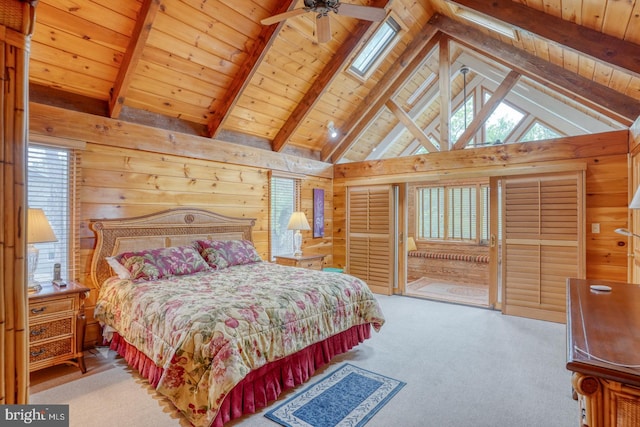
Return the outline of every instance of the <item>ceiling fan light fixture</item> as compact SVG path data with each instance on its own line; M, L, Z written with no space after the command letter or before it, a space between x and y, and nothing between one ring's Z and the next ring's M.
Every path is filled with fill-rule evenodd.
M329 137L333 139L338 137L338 131L335 126L333 121L329 121L327 128Z

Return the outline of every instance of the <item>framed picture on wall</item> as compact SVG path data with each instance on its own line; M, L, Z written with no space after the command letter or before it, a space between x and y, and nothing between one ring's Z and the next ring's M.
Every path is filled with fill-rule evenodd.
M314 188L313 191L313 198L314 202L313 209L313 237L316 238L320 237L324 237L324 189Z

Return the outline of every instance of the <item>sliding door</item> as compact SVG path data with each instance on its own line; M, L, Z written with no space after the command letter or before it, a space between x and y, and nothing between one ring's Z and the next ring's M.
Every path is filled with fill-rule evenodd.
M504 179L504 215L503 270L504 276L503 313L559 322L566 322L566 278L571 277L585 277L583 231L584 206L583 172L521 177L509 177Z
M392 295L396 274L395 249L396 239L394 215L393 188L389 185L354 187L349 188L347 194L348 201L347 212L347 272L366 281L373 292L388 295Z

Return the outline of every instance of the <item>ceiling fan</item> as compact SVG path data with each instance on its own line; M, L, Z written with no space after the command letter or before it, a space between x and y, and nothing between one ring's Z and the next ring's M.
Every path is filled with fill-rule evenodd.
M317 36L320 43L327 43L331 38L330 21L328 15L330 11L340 15L371 21L382 21L386 15L385 8L342 3L338 0L328 0L324 1L314 0L304 0L305 7L295 9L266 18L260 21L264 25L270 25L279 22L288 18L300 15L308 12L312 12L316 13Z

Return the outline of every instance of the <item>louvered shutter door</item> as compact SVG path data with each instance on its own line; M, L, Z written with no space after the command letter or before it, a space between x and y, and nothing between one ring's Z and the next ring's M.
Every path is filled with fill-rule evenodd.
M391 186L376 186L376 187L349 188L347 257L348 273L366 281L372 291L376 293L391 295L393 284L393 238L392 234Z
M582 251L582 181L580 173L563 174L563 175L506 179L504 196L505 200L504 224L505 240L505 280L504 313L558 322L566 322L566 278L571 277L581 277L584 265Z

